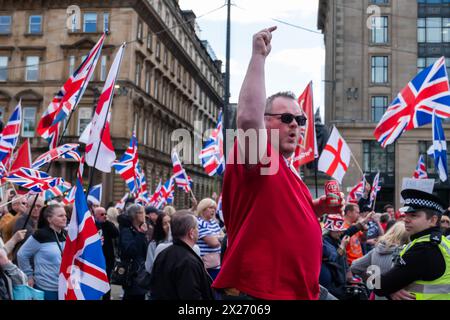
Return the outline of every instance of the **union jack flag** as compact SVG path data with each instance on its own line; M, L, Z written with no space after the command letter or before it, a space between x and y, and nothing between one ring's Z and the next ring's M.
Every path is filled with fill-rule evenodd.
M6 180L12 183L14 183L35 193L40 193L65 182L62 178L54 178L50 176L46 173L29 168L21 168L10 173Z
M64 159L73 159L77 162L81 162L82 160L82 158L77 148L76 149L70 150L63 154L62 157Z
M370 205L371 207L377 197L377 193L381 190L381 186L379 186L379 180L380 172L378 172L373 181L372 186L370 200Z
M104 294L110 290L110 286L106 272L106 265L100 237L93 217L88 208L85 195L80 181L77 180L75 199L75 204L69 226L61 263L59 279L58 294L60 300L99 300Z
M0 180L2 184L4 183L4 179L8 174L7 170L5 166L1 161L0 164Z
M161 197L162 180L160 179L159 183L156 188L155 191L150 200L150 204L151 206L155 206L160 201Z
M48 141L49 145L49 150L56 148L58 146L59 138L59 132L61 124L62 123L59 123L55 125L50 127L48 131L48 137L45 139Z
M161 209L165 203L170 204L173 202L174 194L175 189L174 176L172 176L161 186L158 198L154 204L154 208Z
M147 184L145 174L141 167L139 163L137 163L136 168L137 177L138 183L138 190L139 190L137 199L135 200L139 203L146 205L148 204L150 200L147 188Z
M423 156L422 154L419 158L417 166L413 176L414 179L426 179L428 178L425 161L424 160Z
M59 196L61 196L66 192L72 187L70 183L66 182L64 182L64 183L51 188L43 192L43 197L44 197L46 201L53 199Z
M73 74L60 89L49 105L47 109L43 114L38 125L37 130L38 134L45 139L52 139L51 147L56 147L55 142L58 138L56 132L58 128L55 127L58 123L66 118L76 107L84 93L90 81L100 55L105 37L104 33L97 43Z
M22 117L21 104L21 99L18 104L15 108L8 121L8 122L1 133L0 138L0 161L6 166L11 155L16 146L19 136Z
M363 196L365 188L366 183L365 176L363 176L361 181L356 185L355 185L349 193L347 198L347 202L352 203L358 203L359 199Z
M449 85L445 61L445 57L441 57L439 60L419 73L398 95L388 108L374 131L374 135L383 148L393 143L404 132L431 123L433 111L436 110L436 115L442 118L446 118L450 117L450 96Z
M129 193L126 193L122 198L115 206L115 208L123 210L124 208L125 202L128 198L129 197Z
M54 149L52 149L38 157L33 163L32 166L33 169L39 169L45 165L56 159L60 158L66 153L75 149L80 145L78 144L65 144L63 145L58 147ZM73 155L73 153L70 154Z
M202 165L206 172L209 176L220 175L224 173L225 167L225 162L223 148L222 116L222 112L220 112L216 128L212 132L209 138L205 143L199 157L202 161Z
M220 194L217 204L216 215L223 224L224 222L224 220L222 206L222 194Z
M128 187L132 193L138 193L139 189L139 181L138 176L139 172L137 171L138 157L137 149L138 149L137 139L134 131L130 140L129 146L123 155L120 160L114 162L112 166L116 169L116 173L120 174L125 181Z
M191 192L191 188L192 180L187 174L183 168L181 162L177 153L175 149L173 149L171 157L173 165L173 176L176 183L179 188L183 189L186 193Z

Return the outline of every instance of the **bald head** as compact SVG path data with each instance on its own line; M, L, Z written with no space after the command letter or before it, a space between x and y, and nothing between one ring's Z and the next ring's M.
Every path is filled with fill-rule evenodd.
M97 207L92 210L94 210L94 214L95 220L101 223L104 223L106 220L106 209L102 207Z

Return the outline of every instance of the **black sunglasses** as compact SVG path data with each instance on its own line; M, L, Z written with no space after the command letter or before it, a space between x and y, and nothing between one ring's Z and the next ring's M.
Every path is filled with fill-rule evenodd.
M287 124L291 124L294 119L295 119L298 125L301 126L305 126L306 124L307 119L305 116L301 115L296 116L290 113L275 114L267 113L266 112L265 116L280 116L281 122Z

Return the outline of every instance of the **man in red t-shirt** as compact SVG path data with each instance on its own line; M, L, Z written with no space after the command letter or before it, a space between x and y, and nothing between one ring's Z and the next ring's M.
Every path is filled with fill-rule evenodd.
M331 208L327 206L325 196L313 201L308 189L288 159L292 156L299 140L300 128L305 125L306 118L293 93L278 93L266 99L264 70L266 57L270 54L272 33L277 27L273 27L261 31L254 36L252 57L240 93L237 114L238 138L228 158L223 185L222 202L223 213L228 236L228 245L224 257L221 270L212 286L224 292L224 298L295 299L311 300L319 298L319 278L322 256L322 235L318 217L325 213L341 213L341 206Z

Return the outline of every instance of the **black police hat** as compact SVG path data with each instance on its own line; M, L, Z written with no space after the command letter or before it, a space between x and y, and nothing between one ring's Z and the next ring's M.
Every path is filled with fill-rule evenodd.
M412 189L405 189L400 193L404 200L404 207L399 209L400 212L409 213L414 212L420 209L429 209L434 211L440 215L446 210L447 206L437 197L432 194L423 191Z

